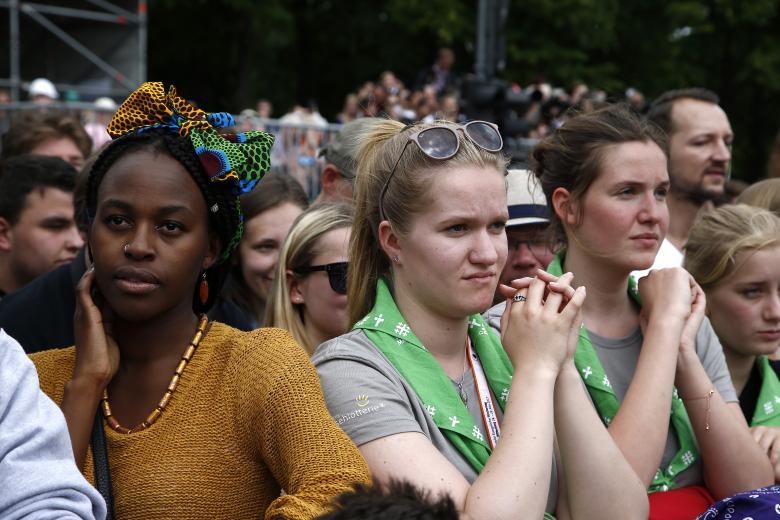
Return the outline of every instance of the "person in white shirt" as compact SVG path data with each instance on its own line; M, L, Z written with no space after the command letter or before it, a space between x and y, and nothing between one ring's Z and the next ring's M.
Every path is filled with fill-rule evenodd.
M714 92L701 88L688 88L665 92L653 103L647 116L649 120L662 129L668 136L668 164L671 188L667 201L670 217L669 230L650 269L631 273L636 278L642 278L649 270L669 267L680 267L683 262L683 250L691 228L701 208L722 197L730 172L733 132L727 115L719 105L719 98Z

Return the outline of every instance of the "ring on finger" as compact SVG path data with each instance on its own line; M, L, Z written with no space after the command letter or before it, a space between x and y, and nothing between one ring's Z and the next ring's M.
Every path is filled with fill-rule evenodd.
M522 302L527 300L526 296L523 295L518 292L512 297L513 302Z

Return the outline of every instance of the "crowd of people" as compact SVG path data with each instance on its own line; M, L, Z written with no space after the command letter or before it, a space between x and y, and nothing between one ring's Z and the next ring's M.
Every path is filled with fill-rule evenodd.
M767 178L735 194L728 191L733 131L715 93L697 87L670 91L649 103L635 90L626 103L608 104L578 87L566 99L538 84L530 93L539 107L527 126L539 139L524 170L510 167L503 135L494 122L451 117L452 54L445 51L418 77L424 102L415 102L391 72L356 94L356 107L376 106L359 114L345 102L341 128L316 153L322 162L316 198L293 176L272 170L274 136L221 112L207 113L161 83L145 83L123 101L105 127L110 140L96 148L80 122L49 110L35 110L15 119L3 136L0 171L0 518L426 518L693 519L766 517L780 501L780 289L780 178Z

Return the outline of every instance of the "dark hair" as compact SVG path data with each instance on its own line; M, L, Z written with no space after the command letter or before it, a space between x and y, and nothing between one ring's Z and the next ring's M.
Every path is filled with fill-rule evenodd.
M257 216L284 203L292 203L304 210L308 208L309 202L304 189L298 181L289 175L285 174L269 174L262 179L255 190L242 196L241 201L245 222ZM236 255L233 267L230 272L231 282L227 285L223 296L254 317L261 325L265 314L265 302L258 302L257 298L244 279L240 263L240 257Z
M0 158L4 159L29 153L42 142L51 139L70 138L85 158L89 156L92 150L92 140L86 132L80 122L74 117L58 111L46 110L31 110L21 114L13 120L8 130L3 136Z
M573 200L580 199L599 174L605 149L615 145L631 142L653 142L666 151L666 142L664 134L652 123L642 118L623 104L616 104L594 111L575 115L537 145L532 152L532 170L539 180L551 211L551 229L554 234L554 240L565 240L566 236L561 222L553 209L552 194L558 188L565 188L571 195Z
M241 205L246 221L270 209L287 202L292 203L304 209L308 207L309 201L304 189L298 181L288 174L269 174L262 179L257 189L241 196Z
M167 154L179 162L193 178L204 197L208 210L209 229L217 234L222 248L226 248L237 231L242 225L239 200L232 186L228 183L210 182L195 152L190 140L166 129L153 128L136 134L129 134L115 140L107 146L95 161L89 173L86 190L86 206L88 218L93 220L96 212L98 188L110 167L122 157L130 153L144 151ZM228 269L228 262L218 262L206 271L210 287L209 298L205 305L201 304L196 294L193 299L195 312L205 312L210 308L218 294ZM210 208L217 208L216 212Z
M431 493L419 489L409 482L392 480L386 487L357 485L353 492L344 493L334 499L335 510L319 517L317 520L458 520L459 512L452 498L447 494L443 493L435 497L431 497Z
M35 189L53 188L68 192L74 192L76 170L68 163L57 157L34 155L22 155L5 160L0 163L0 217L4 218L12 225L16 224L21 213L25 206L27 195Z
M717 94L707 89L695 87L667 91L657 98L651 105L647 114L647 118L651 121L668 135L672 134L674 129L672 115L672 111L674 103L682 99L692 99L711 103L718 105L720 100Z

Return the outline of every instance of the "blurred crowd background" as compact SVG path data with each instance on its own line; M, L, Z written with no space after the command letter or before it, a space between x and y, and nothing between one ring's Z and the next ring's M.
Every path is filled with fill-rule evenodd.
M605 101L627 100L641 113L661 91L696 84L718 92L735 132L732 178L749 183L777 172L780 120L780 41L774 35L780 20L780 4L773 0L686 1L502 0L476 3L463 0L384 0L368 3L303 0L254 2L243 0L200 1L162 0L154 2L112 2L134 14L143 32L132 32L134 50L144 54L136 74L176 85L201 107L225 107L235 113L243 129L263 128L278 134L273 167L296 176L313 199L318 190L319 151L342 123L364 116L385 116L404 121L479 118L498 122L515 163L522 165L532 144L562 122L562 115L570 107L585 109ZM84 27L107 26L106 20L77 20L66 9L93 13L111 6L86 2L60 2L57 10L33 16L21 8L19 69L22 82L14 105L8 83L0 81L0 131L28 100L33 77L47 77L57 86L56 106L77 112L87 127L101 125L136 79L132 73L110 77L100 67L72 65L85 60L61 38L45 37L40 16L77 36ZM92 47L117 60L106 65L122 63L120 31L107 27ZM485 29L485 15L478 10L486 8L493 25L487 25L493 46L490 67L480 69L480 28ZM177 36L207 31L209 44L193 44L198 38ZM98 130L90 132L97 146L102 144ZM0 16L9 17L10 9L1 9Z

